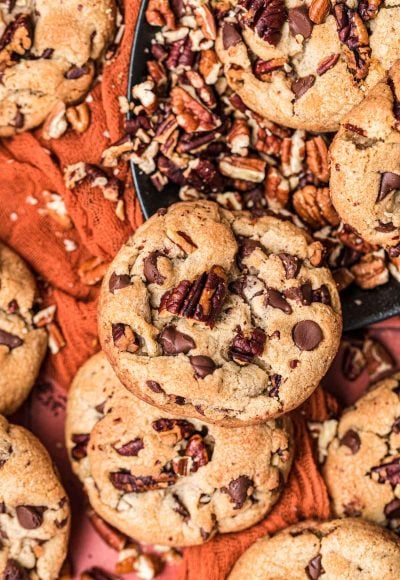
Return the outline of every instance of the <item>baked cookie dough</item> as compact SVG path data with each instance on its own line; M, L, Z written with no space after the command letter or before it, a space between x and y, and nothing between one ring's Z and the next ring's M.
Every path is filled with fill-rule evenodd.
M37 438L24 428L9 424L5 418L0 416L0 528L1 532L0 555L0 576L6 580L56 580L59 576L59 571L67 554L67 548L70 524L70 511L68 499L48 454Z
M338 294L330 272L322 266L321 244L288 221L269 216L253 217L247 212L230 212L209 201L178 203L150 218L122 248L110 266L103 283L99 311L99 332L103 348L122 383L140 398L169 412L227 426L254 424L290 411L310 396L329 366L336 352L341 332L341 315Z
M217 533L235 532L247 528L261 520L278 500L289 473L293 456L293 443L290 419L285 417L255 426L230 429L170 415L135 398L120 383L103 353L99 353L87 361L77 374L69 394L67 409L66 442L73 468L83 483L91 504L99 515L127 535L144 542L180 546L202 544Z
M255 580L301 579L352 580L358 579L367 580L396 580L399 574L400 564L400 545L395 535L373 524L356 519L346 519L327 522L308 521L288 528L270 538L263 538L252 545L240 558L229 575L228 580L241 580L248 578Z
M108 43L112 40L115 27L116 9L114 0L69 0L65 2L58 0L27 0L23 2L10 0L0 3L0 137L7 137L38 126L52 113L60 112L60 105L76 103L85 96L94 78L96 61L101 58Z
M355 107L344 119L331 147L331 176L330 187L332 202L343 220L352 227L367 241L387 248L392 257L400 256L400 61L398 61L382 81L377 84L368 94L362 103Z
M228 83L250 109L273 121L290 127L321 132L336 131L343 116L364 98L365 92L378 82L400 56L400 6L391 0L372 2L365 0L341 2L325 0L275 0L271 3L257 0L217 0L215 6L219 13L219 33L216 46Z
M400 532L400 373L380 382L370 390L352 407L345 411L339 421L336 435L329 445L324 470L324 476L332 502L333 511L338 517L359 516Z
M0 413L9 414L13 412L21 405L28 395L36 378L47 348L47 332L42 328L35 328L33 321L33 309L37 296L37 290L34 278L21 258L6 246L0 242Z

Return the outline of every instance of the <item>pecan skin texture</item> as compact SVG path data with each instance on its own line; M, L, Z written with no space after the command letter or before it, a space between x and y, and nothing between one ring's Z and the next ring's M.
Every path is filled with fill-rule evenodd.
M192 282L185 280L180 282L178 286L167 292L162 296L159 310L160 314L166 311L172 314L205 323L208 326L213 327L221 311L227 288L227 276L224 270L219 266L213 266L209 272L205 272Z
M262 39L275 46L277 45L281 37L281 30L283 25L287 18L287 10L283 0L240 0L239 5L243 7L246 11L242 18L243 24L248 26L256 32Z
M309 17L312 22L316 24L322 24L325 20L329 13L331 9L331 4L330 0L312 0L309 10Z
M171 97L172 111L176 116L178 124L188 133L192 133L196 131L211 131L219 126L220 122L216 119L210 110L195 99L186 91L180 87L174 87L171 92Z
M149 24L153 26L159 26L161 27L165 25L170 29L175 29L176 27L175 16L171 8L168 0L149 0L148 6L146 10L146 19Z
M363 289L372 289L387 282L389 278L389 272L386 266L384 259L373 254L369 254L362 257L360 261L351 268L351 271L355 278L355 283Z
M294 193L293 198L293 204L296 211L303 220L313 228L318 229L328 224L336 226L339 224L339 218L331 203L328 188L317 188L312 185L308 185Z
M324 139L320 135L306 142L306 160L308 168L319 181L325 182L329 182L329 168L328 149Z
M239 328L238 331L229 349L229 355L231 359L239 365L243 365L251 363L254 357L262 355L266 340L266 336L263 330L259 328L255 328L247 338Z

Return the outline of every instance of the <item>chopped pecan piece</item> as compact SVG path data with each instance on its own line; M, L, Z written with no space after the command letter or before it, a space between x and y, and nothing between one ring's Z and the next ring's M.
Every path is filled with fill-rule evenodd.
M213 266L209 272L205 272L192 282L185 280L179 283L178 286L167 292L162 296L159 310L160 314L166 311L176 315L202 322L212 328L221 311L226 293L227 285L227 276L224 270L219 266Z
M74 434L71 438L73 443L75 444L71 450L71 454L74 460L78 461L82 459L87 456L87 445L90 438L90 434Z
M268 201L268 206L272 209L277 209L285 207L288 204L290 188L289 181L274 167L269 167L267 177L265 181L265 190L264 188L265 195Z
M112 326L112 335L114 344L120 351L134 353L138 351L139 347L139 342L137 337L133 331L128 325L121 323L113 323Z
M229 349L229 355L231 359L239 365L243 365L251 363L254 357L261 355L264 349L266 338L265 332L260 328L255 328L249 336L245 336L240 328L239 328Z
M115 550L120 551L124 549L128 541L128 537L123 534L109 524L98 515L93 509L89 509L87 514L92 525L97 532L104 541L111 547Z
M195 472L201 467L205 465L209 462L209 458L208 451L203 439L200 434L196 434L191 437L189 441L184 454L192 459L192 463L190 471Z
M179 126L183 128L185 132L189 133L207 131L211 131L219 126L220 122L207 107L202 104L181 87L174 87L171 92L171 100L172 110L176 117Z
M194 425L188 421L183 419L176 419L162 418L152 422L152 428L159 433L173 432L178 436L178 440L185 439L189 439L195 431Z
M206 3L200 3L194 10L195 19L201 30L205 38L209 40L216 40L216 26L214 16L212 12Z
M22 56L29 51L32 45L33 33L33 28L29 16L23 14L19 14L14 21L10 22L6 28L0 39L0 66L3 64L8 65L14 61L15 56Z
M331 4L330 0L312 0L311 4L309 8L309 17L312 22L316 24L322 24L325 20L329 13L331 8Z
M369 35L365 25L360 15L354 10L350 8L344 3L339 3L334 6L334 15L336 19L340 41L345 44L348 49L345 53L349 69L353 74L356 80L362 80L367 76L369 69L371 53L371 49L369 45Z
M382 0L360 0L358 6L358 10L362 19L366 22L366 21L374 19L377 15L380 7L382 3Z
M169 487L175 483L177 478L176 474L162 473L156 477L150 476L135 476L127 471L119 471L117 472L111 472L109 478L113 486L117 489L126 493L141 493L152 490L163 489Z
M367 254L361 258L359 262L353 265L350 269L355 278L355 283L363 289L372 289L387 282L389 278L389 271L383 258L374 254Z
M165 25L170 29L176 29L175 16L171 8L168 0L149 0L148 6L146 10L146 19L149 24L153 26L159 26L161 27Z
M384 463L371 469L371 475L373 479L377 478L378 483L384 483L388 482L394 487L400 484L400 458L396 458L391 461L387 463Z
M272 71L278 70L283 68L287 61L286 58L276 58L266 61L259 59L256 60L254 66L254 73L257 78L263 81L267 81L270 79Z
M394 369L395 365L394 361L391 355L382 343L373 338L369 337L365 341L363 345L363 351L366 361L366 365L367 371L370 377L371 381L376 381L386 373Z
M245 180L250 182L259 183L263 181L265 177L266 162L259 158L251 158L247 157L245 158L238 156L225 156L219 162L219 168L222 174L228 177L235 179Z

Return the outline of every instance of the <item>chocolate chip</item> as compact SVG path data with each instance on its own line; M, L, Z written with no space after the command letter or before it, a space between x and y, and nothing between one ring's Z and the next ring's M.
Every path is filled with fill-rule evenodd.
M306 571L308 575L312 580L316 580L325 572L323 568L322 569L321 558L322 560L321 554L310 560L310 561L306 569Z
M187 447L185 451L185 455L192 458L193 462L191 469L191 472L196 472L199 468L208 464L210 459L207 448L203 439L200 434L194 434L190 439L188 443Z
M391 222L385 223L381 221L379 221L379 226L376 226L374 229L379 232L384 233L388 233L392 232L396 230L396 226Z
M18 347L22 345L24 341L18 336L5 331L1 329L0 330L0 345L4 345L6 346L11 350Z
M4 570L3 576L3 580L29 580L30 576L28 571L24 568L15 560L9 559Z
M289 365L291 369L293 369L297 368L298 365L300 361L297 359L292 359L291 361L290 359Z
M176 395L173 395L173 397L175 404L182 406L186 404L186 399L184 397Z
M16 513L19 524L24 528L30 530L36 529L42 525L43 521L43 513L47 508L40 506L36 506L22 505L16 507Z
M120 275L119 275L114 272L113 272L109 280L109 291L113 294L114 294L116 290L122 289L130 285L131 284L131 280L130 276L126 274Z
M196 347L195 341L188 335L178 331L174 325L169 325L163 329L159 336L159 341L163 349L163 352L168 355L176 355L181 353L186 354L192 349Z
M72 442L76 445L71 449L71 454L73 458L78 461L82 459L87 456L87 445L90 438L90 434L73 434L71 438Z
M378 476L378 482L381 483L389 482L393 486L400 484L400 457L390 462L382 464L383 465L376 466L371 469L371 473L376 473Z
M243 265L243 260L248 257L257 249L262 249L262 245L259 241L248 238L239 238L239 247L237 256L237 260L238 266L241 270L245 268L244 263Z
M143 439L139 438L135 438L135 439L130 441L122 446L118 448L114 447L115 451L120 455L125 456L137 456L140 450L144 448Z
M385 506L384 511L385 514L388 519L400 519L400 499L396 498L395 498Z
M107 400L106 400L101 403L95 406L95 409L98 413L103 414L104 414L104 410Z
M267 288L266 292L265 305L281 310L287 314L292 314L292 309L290 305L283 296L280 292L275 289L271 288Z
M240 509L244 504L248 496L248 490L253 487L254 483L252 479L245 475L242 475L236 479L231 481L228 486L221 488L221 492L226 493L230 496L230 501L235 504L234 509Z
M278 374L274 374L270 376L270 380L272 388L269 391L269 396L274 397L279 397L279 391L281 384L282 380L282 376Z
M146 386L156 393L163 393L166 391L164 391L159 383L155 381L149 380L147 381L146 382Z
M346 517L359 517L363 514L358 504L354 501L350 501L349 503L343 505L343 512Z
M390 172L386 172L382 174L379 191L377 199L377 203L381 201L390 193L395 190L400 190L400 175Z
M301 268L302 260L296 256L286 253L281 253L277 255L281 260L285 270L286 278L289 279L296 278Z
M155 431L160 432L166 432L174 430L174 431L178 430L180 435L181 439L189 439L196 430L194 425L188 421L183 419L177 419L161 418L152 422L152 427Z
M330 293L328 287L324 284L318 288L312 291L312 295L311 300L313 302L318 302L327 305L331 305L331 298Z
M144 275L148 283L154 283L158 285L162 285L165 281L165 277L158 271L157 265L157 261L158 257L163 255L160 252L156 251L151 253L145 258L143 263L144 265Z
M11 314L12 314L18 311L19 310L19 306L17 300L14 299L10 301L7 306L7 312Z
M340 445L348 447L351 451L353 455L359 451L361 444L361 440L358 433L350 428L340 440Z
M306 39L310 38L313 28L313 24L308 15L308 10L307 6L301 6L289 10L288 14L288 18L289 28L292 35L295 36L299 34L303 36Z
M74 80L78 79L87 74L88 74L89 70L90 69L86 66L82 66L84 67L73 67L68 70L64 75L66 79L70 80Z
M183 521L185 522L189 521L190 517L190 513L182 501L177 494L172 494L173 497L175 501L175 506L174 504L173 510L183 517Z
M157 210L157 215L162 216L166 215L168 211L168 208L159 208L161 209Z
M297 323L293 328L292 333L292 337L294 342L299 349L305 351L312 351L319 345L323 338L323 334L321 329L319 325L315 322L311 320L305 320Z
M214 361L210 357L206 356L199 355L190 357L190 362L195 372L195 376L199 378L204 378L208 375L213 373L216 368Z
M295 100L297 100L301 97L314 85L316 78L314 75L308 75L308 76L300 78L292 82L291 89L295 96Z
M227 50L241 42L241 36L238 31L235 25L227 22L224 22L222 30L222 37L224 49Z

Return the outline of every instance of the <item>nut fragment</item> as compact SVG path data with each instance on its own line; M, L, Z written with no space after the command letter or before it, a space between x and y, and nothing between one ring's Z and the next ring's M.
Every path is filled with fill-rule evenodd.
M211 40L216 40L216 27L214 17L212 12L208 6L204 3L195 8L194 13L196 21L200 28L205 38Z
M44 139L48 140L52 139L56 139L62 136L66 131L68 127L67 121L65 116L66 112L66 108L65 103L59 101L55 106L49 114L46 119L43 125L43 129L42 134Z
M128 542L128 537L123 534L109 524L98 515L93 509L88 509L87 514L91 523L96 531L100 536L109 546L115 550L120 551L124 549Z
M171 92L171 99L172 109L177 119L178 124L188 133L191 133L195 131L211 131L220 125L220 121L215 118L211 111L188 93L187 91L180 87L174 87Z
M371 380L373 382L381 378L384 374L393 370L395 366L394 360L391 355L382 343L371 337L368 337L365 341L363 347L363 351L366 361L366 368Z
M42 195L46 205L46 209L40 209L39 212L43 214L48 215L58 223L64 230L68 230L73 227L73 223L69 215L68 215L64 200L60 195L46 190L42 191Z
M78 274L83 284L90 285L95 285L102 280L105 274L108 267L109 263L98 257L93 257L85 261L79 266L78 270Z
M236 119L233 124L232 127L226 137L228 145L234 155L247 156L249 145L250 147L250 130L246 121L242 119Z
M277 210L286 206L288 202L290 188L288 180L282 176L278 169L271 167L268 170L267 177L265 181L265 195L268 201L268 204L271 209Z
M218 81L219 72L221 69L221 64L218 60L216 53L213 49L208 49L200 52L199 71L208 85L213 85Z
M245 158L234 156L225 156L219 162L219 168L222 174L231 178L249 181L256 183L261 183L265 177L266 162L259 158Z
M66 343L61 331L55 322L52 322L46 326L49 334L48 344L50 350L52 354L57 354L66 344Z
M387 282L389 278L389 272L387 267L383 258L374 254L367 254L361 258L361 260L350 268L351 271L355 278L355 283L363 289L372 289Z
M316 24L322 24L325 20L329 13L331 8L331 4L330 0L312 0L309 10L309 16L310 20Z
M148 6L146 10L146 18L148 23L153 26L166 26L173 31L176 27L174 14L171 8L168 0L149 0Z
M83 102L76 106L68 107L66 111L66 117L68 121L71 125L74 130L78 133L84 133L88 129L90 122L90 110L86 102Z
M38 328L44 327L52 322L54 318L56 310L56 305L51 305L41 310L34 315L33 320L34 325Z

